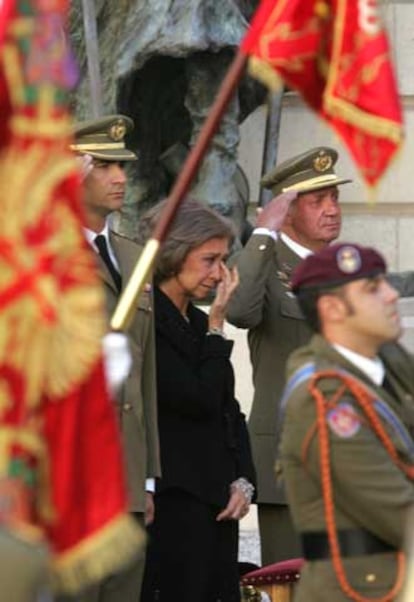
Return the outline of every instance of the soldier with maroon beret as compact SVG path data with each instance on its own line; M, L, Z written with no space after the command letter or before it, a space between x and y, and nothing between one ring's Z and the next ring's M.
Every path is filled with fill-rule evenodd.
M295 602L342 602L353 600L364 602L372 599L392 601L396 599L404 581L403 539L407 513L414 508L414 360L397 342L401 329L397 305L398 293L386 280L386 265L382 256L373 249L349 243L330 245L305 259L293 273L291 284L307 323L314 333L310 343L291 354L287 369L287 383L282 401L284 418L280 452L287 495L295 526L300 535L305 563L302 569Z

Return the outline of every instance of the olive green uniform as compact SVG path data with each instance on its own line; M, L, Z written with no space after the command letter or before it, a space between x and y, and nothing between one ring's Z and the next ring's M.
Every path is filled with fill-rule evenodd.
M155 366L155 332L151 290L145 290L138 300L135 314L128 332L129 346L132 358L132 368L117 397L117 411L120 423L129 498L129 509L144 528L145 497L145 477L156 477L160 475L160 466L157 417ZM110 576L101 583L94 585L74 598L62 596L58 597L58 602L115 602L139 599L145 564L145 555L141 554L134 563L118 573ZM124 287L128 282L142 249L134 241L110 231L110 242L116 256ZM111 275L102 259L97 255L101 275L104 285L108 314L109 319L113 313L119 299L119 294Z
M118 396L118 409L120 418L122 439L125 452L129 501L129 507L132 512L145 513L145 478L161 476L160 463L157 418L156 381L155 366L155 330L152 300L152 292L147 286L138 299L134 318L128 331L130 352L132 356L132 369ZM118 262L124 287L127 284L141 252L142 248L129 239L110 231L110 241ZM119 298L112 279L105 265L98 256L101 266L101 274L104 281L108 311L108 316L112 316Z
M344 554L343 560L347 577L352 587L361 594L370 597L382 596L390 590L396 578L396 552L403 544L406 513L414 504L414 485L391 459L383 445L366 422L357 420L353 428L339 432L331 426L328 419L331 470L334 496L336 526L339 532L351 531L357 538L361 535L378 538L382 544L391 550L372 553ZM315 402L308 389L309 380L304 380L288 391L281 443L281 458L288 499L296 528L302 534L326 534L325 514L322 494L318 439L311 430L316 418ZM309 345L298 350L291 356L288 365L288 379L307 363L314 363L316 371L337 368L345 370L370 388L396 416L396 423L406 429L406 441L402 440L389 422L380 417L401 459L408 463L414 463L414 446L411 438L414 432L414 361L400 346L393 344L384 345L380 353L386 372L386 377L392 387L393 397L384 388L376 386L367 376L337 352L320 335L315 335ZM350 599L342 591L334 573L330 556L305 562L294 602L344 602ZM328 398L338 390L338 380L324 379L317 386ZM334 403L351 405L357 416L361 417L361 411L353 396L348 392L342 394Z
M296 538L290 524L282 482L275 479L274 469L280 429L278 419L278 409L285 383L286 362L290 353L310 340L311 332L289 287L291 273L302 259L280 239L276 242L268 235L253 234L244 248L234 259L240 275L240 283L230 301L228 309L228 320L236 326L249 329L248 340L253 371L254 397L249 422L249 429L253 453L258 479L258 496L260 531L262 547L262 563L268 564L300 555Z
M0 599L9 602L51 602L51 595L48 591L50 583L50 569L51 557L47 545L43 542L29 541L1 527L0 532L0 554L1 558L0 571L0 578L1 590Z
M160 476L160 467L157 414L155 362L155 330L152 306L152 293L148 286L137 300L132 322L127 332L132 364L129 374L117 395L116 408L119 420L123 447L128 490L129 508L138 522L144 527L146 504L145 479ZM125 135L133 129L133 121L125 115L108 115L77 124L74 129L74 140L71 149L80 155L89 155L96 162L119 163L137 160L135 153L125 147ZM77 602L125 602L139 599L145 561L143 553L135 561L121 571L108 577L77 596ZM120 274L124 288L127 284L143 249L131 240L110 231L109 242L116 259L116 267ZM121 297L107 263L97 254L97 259L104 288L107 310L108 324ZM95 217L109 214L104 200L95 198L94 203L101 204L100 211L92 211ZM106 182L109 191L121 193L123 186L119 180L112 187ZM64 602L73 598L61 596L58 602ZM86 215L88 216L88 204L85 200ZM84 178L88 175L87 166Z

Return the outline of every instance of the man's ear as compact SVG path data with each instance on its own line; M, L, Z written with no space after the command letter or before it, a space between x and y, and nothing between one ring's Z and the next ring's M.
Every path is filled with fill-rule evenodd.
M318 302L318 311L321 318L321 322L325 323L329 323L338 322L342 321L347 314L347 309L343 299L340 296L332 294L324 294L319 297Z

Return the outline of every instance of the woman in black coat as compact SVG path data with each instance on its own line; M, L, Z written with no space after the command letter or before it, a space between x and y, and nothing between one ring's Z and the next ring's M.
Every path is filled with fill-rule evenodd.
M228 270L225 264L233 234L231 225L214 211L194 201L186 200L180 209L159 258L155 275L155 310L159 430L161 454L162 478L157 484L155 498L155 519L150 527L146 570L141 601L146 602L167 602L175 600L182 602L237 602L240 598L237 558L238 554L238 520L247 513L254 489L255 477L245 419L234 396L234 378L230 360L232 343L224 338L223 327L227 303L238 282L237 272ZM141 226L143 232L151 230L163 207L162 203L143 218ZM208 315L192 303L204 299L215 292L215 297Z

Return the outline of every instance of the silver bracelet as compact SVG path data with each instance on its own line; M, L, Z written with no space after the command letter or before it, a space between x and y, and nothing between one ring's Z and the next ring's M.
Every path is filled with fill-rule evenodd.
M221 338L226 338L226 336L224 332L221 328L215 327L211 327L213 328L209 328L209 329L206 334L208 335L206 336L213 335L217 335L223 337Z
M254 494L255 490L254 486L244 477L241 477L231 483L231 491L237 490L241 492L245 497L247 502L250 504Z

